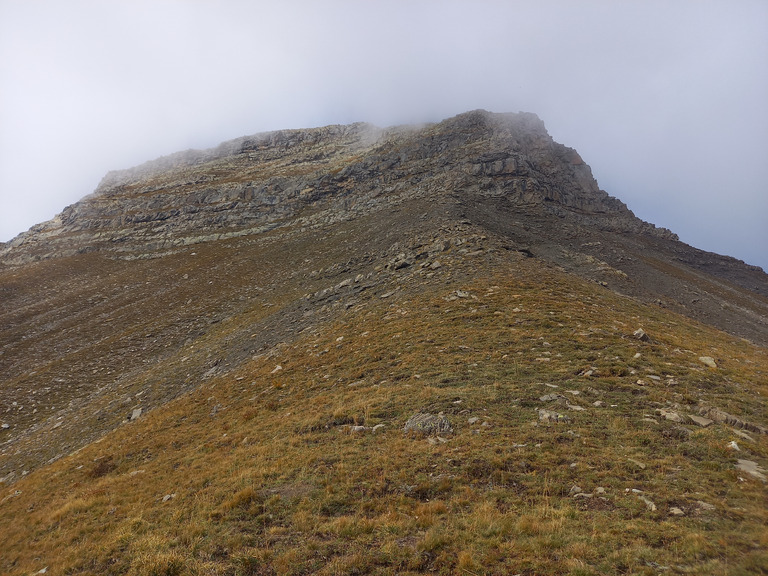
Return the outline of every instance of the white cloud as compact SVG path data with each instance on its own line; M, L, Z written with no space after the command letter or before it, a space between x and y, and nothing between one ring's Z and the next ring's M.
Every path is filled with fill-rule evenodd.
M764 138L768 130L768 4L761 1L720 2L695 0L606 2L557 0L521 2L484 1L258 2L190 0L112 1L0 0L0 238L5 240L90 193L107 170L122 168L183 148L213 146L226 139L260 131L365 120L382 125L438 120L473 108L538 112L556 139L579 150L606 191L621 198L643 218L675 230L685 241L706 249L730 254L767 268L768 163Z

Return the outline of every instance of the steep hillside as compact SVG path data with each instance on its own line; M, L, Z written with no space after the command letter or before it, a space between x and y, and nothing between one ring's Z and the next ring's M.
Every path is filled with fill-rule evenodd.
M380 129L364 124L272 133L237 139L212 150L181 153L108 175L93 194L8 244L0 255L0 501L0 572L86 574L238 574L467 573L471 574L756 573L768 570L764 467L768 467L768 278L761 270L681 244L672 233L637 219L622 203L601 190L577 152L554 142L534 114L497 115L477 110L430 126ZM415 430L403 431L415 414L429 414Z

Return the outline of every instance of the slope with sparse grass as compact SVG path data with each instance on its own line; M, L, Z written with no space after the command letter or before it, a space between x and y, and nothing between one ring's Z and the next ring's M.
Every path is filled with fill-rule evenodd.
M407 284L385 298L372 293L342 313L261 356L107 435L104 439L22 479L2 496L3 574L26 574L47 567L51 574L389 574L393 573L554 574L759 573L767 569L765 482L734 468L738 458L768 463L768 437L717 422L703 429L685 417L711 405L749 422L765 425L766 350L654 307L649 307L525 258L513 257L474 272L472 262L460 262L435 285ZM416 412L443 413L453 425L454 434L425 437L401 430L407 419ZM560 421L540 420L540 408L561 415ZM716 357L717 369L705 367L699 356ZM639 326L651 337L645 342L632 335ZM672 411L685 420L678 423L664 417Z
M2 248L0 262L0 573L175 575L359 574L758 574L768 572L768 483L768 278L761 270L681 244L672 234L637 219L623 204L600 190L577 152L553 142L536 117L475 111L432 126L379 130L365 125L279 132L236 140L211 151L181 153L106 178L96 193Z

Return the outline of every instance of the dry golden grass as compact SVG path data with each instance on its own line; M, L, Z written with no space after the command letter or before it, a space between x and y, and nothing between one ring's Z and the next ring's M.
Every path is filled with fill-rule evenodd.
M108 434L104 439L27 476L0 496L0 573L12 575L33 573L45 567L54 574L523 574L748 574L768 571L766 485L733 469L736 457L768 463L768 438L754 434L750 443L721 423L703 429L688 424L685 437L655 411L666 407L685 414L701 401L765 426L768 364L766 350L654 307L645 306L555 270L520 261L513 269L493 268L469 282L460 278L437 286L404 288L386 300L370 294L330 323L319 325L266 355L250 359L228 374L208 379L191 392ZM415 412L445 413L456 431L443 439L403 434L404 422ZM539 423L536 409L545 408L569 415L570 422ZM542 402L540 396L557 392L584 411L570 410L564 401ZM716 357L719 369L709 369L697 359L704 355ZM631 335L640 326L653 338L641 343ZM593 497L576 499L570 492L574 484ZM355 432L349 427L384 425L382 430ZM725 446L735 438L743 450L736 455ZM669 516L673 506L685 510L683 517ZM632 489L654 503L653 511ZM470 296L450 299L459 289Z

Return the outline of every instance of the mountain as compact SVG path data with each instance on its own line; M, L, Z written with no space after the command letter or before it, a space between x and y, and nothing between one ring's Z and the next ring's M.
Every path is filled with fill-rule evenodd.
M764 497L768 446L765 396L768 392L768 276L759 268L685 245L671 232L642 221L598 186L578 152L553 141L536 115L471 112L432 125L380 128L367 124L280 131L235 139L210 150L181 152L106 176L94 193L0 248L0 448L2 573L25 574L48 567L55 573L207 574L360 573L639 573L767 570Z

